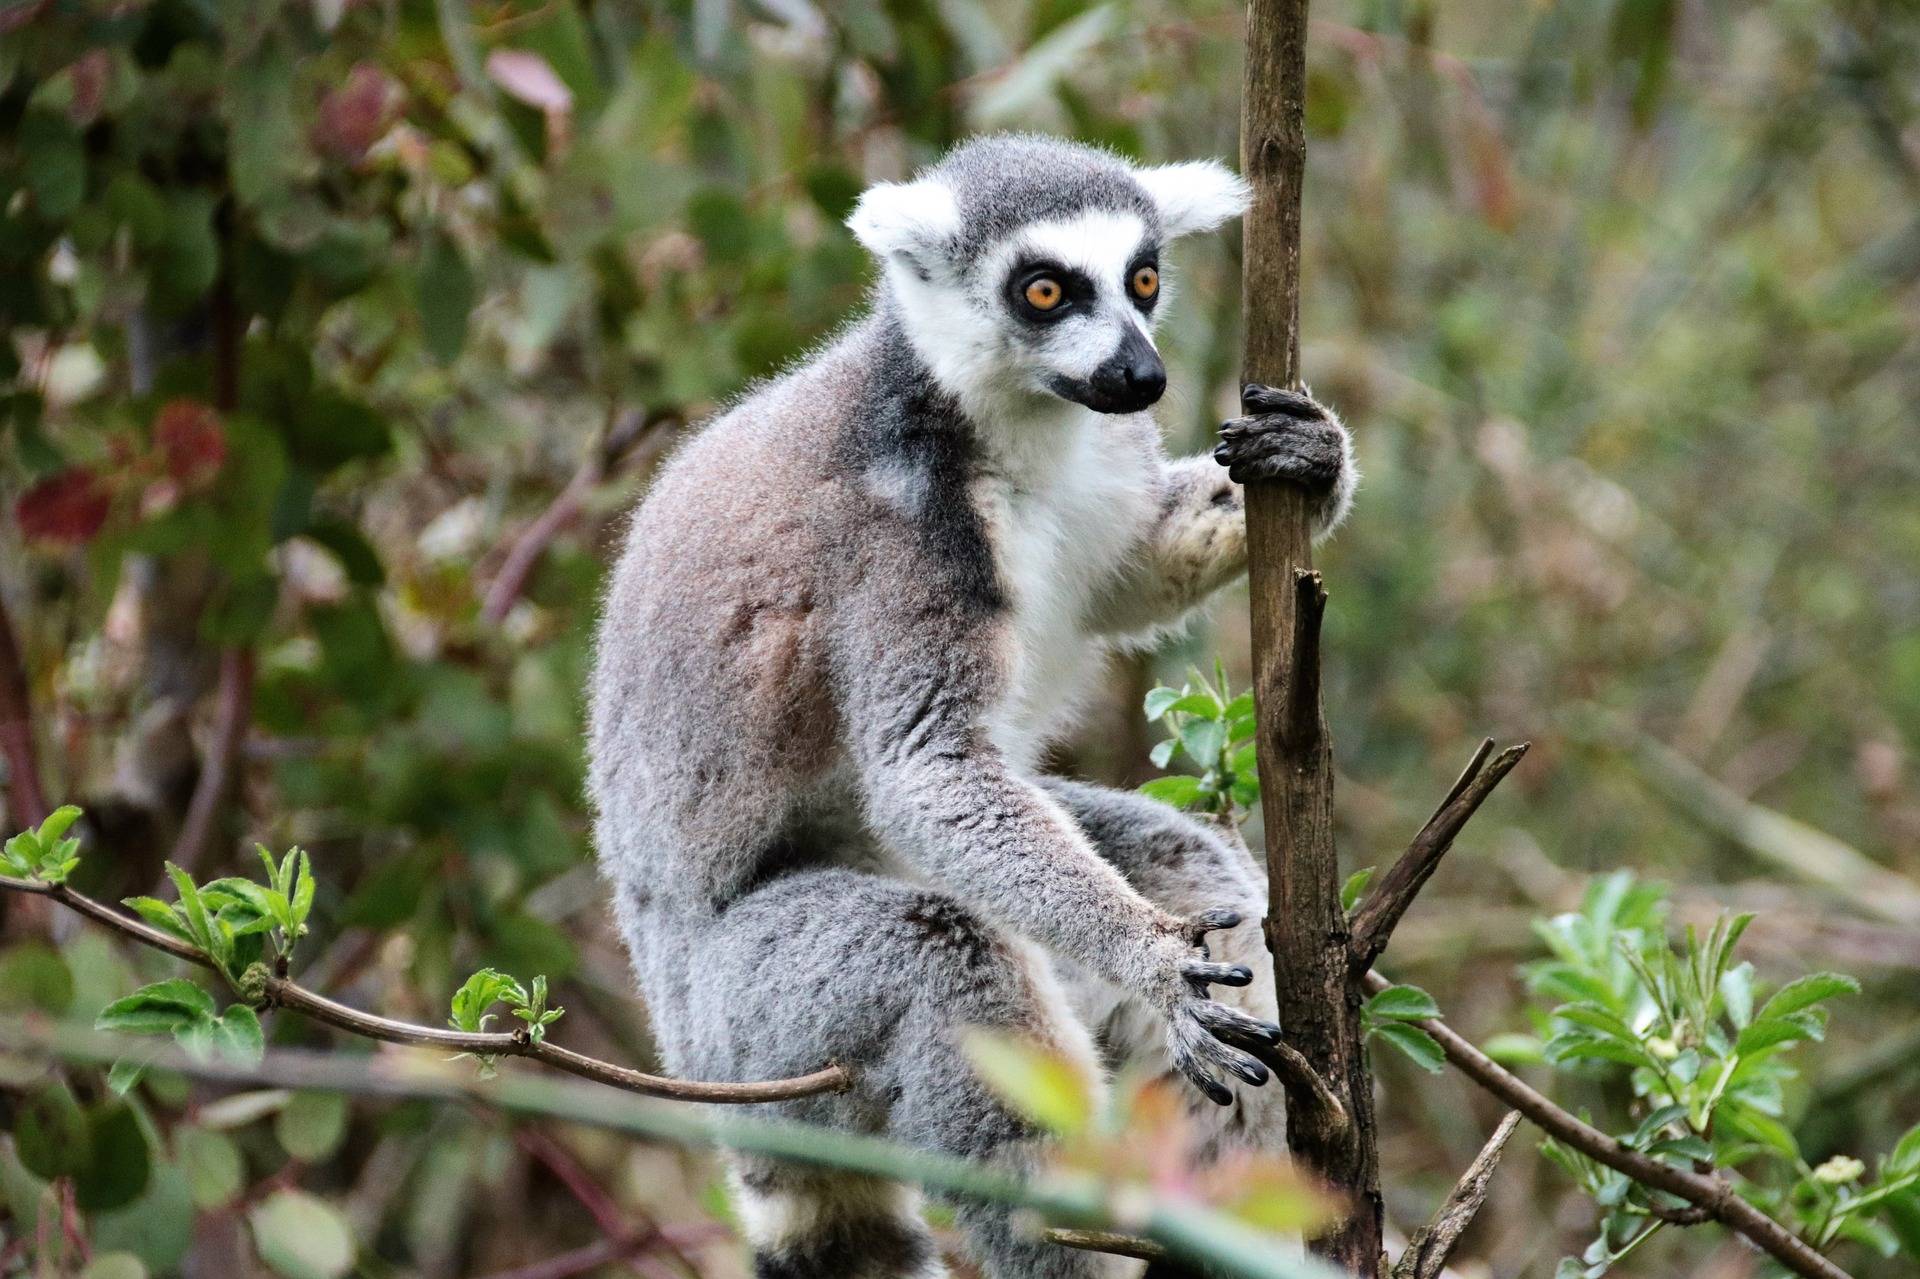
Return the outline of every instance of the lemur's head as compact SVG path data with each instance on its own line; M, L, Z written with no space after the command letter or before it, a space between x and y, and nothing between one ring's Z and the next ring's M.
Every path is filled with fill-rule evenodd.
M991 136L969 141L909 182L880 184L863 193L848 226L883 265L883 284L914 345L942 384L967 400L1005 403L1032 396L1060 397L1105 413L1133 413L1154 404L1165 388L1165 372L1151 335L1166 288L1160 258L1163 247L1178 236L1215 227L1246 209L1248 186L1224 166L1208 161L1137 168L1100 149L1038 136Z

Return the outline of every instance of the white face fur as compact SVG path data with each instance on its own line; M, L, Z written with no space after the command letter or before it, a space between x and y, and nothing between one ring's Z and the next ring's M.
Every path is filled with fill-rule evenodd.
M1159 265L1162 244L1181 235L1212 228L1244 210L1248 191L1243 181L1216 162L1199 162L1133 170L1133 177L1158 212L1158 229L1134 212L1092 206L1065 217L1028 223L962 259L952 249L963 229L960 203L937 171L905 184L880 184L864 194L848 225L883 265L885 280L910 339L939 382L981 420L1024 418L1070 401L1104 412L1139 412L1158 398L1165 379L1151 336L1167 290Z

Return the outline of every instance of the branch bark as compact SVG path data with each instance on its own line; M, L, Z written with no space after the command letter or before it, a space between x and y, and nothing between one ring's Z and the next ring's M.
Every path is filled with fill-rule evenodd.
M791 1079L754 1082L696 1082L653 1075L584 1055L546 1039L536 1044L520 1032L468 1032L410 1023L361 1012L279 976L269 975L264 982L264 1003L269 1007L282 1007L348 1033L384 1042L429 1046L455 1053L532 1059L570 1074L639 1094L679 1100L729 1104L762 1103L846 1090L851 1084L851 1073L837 1064ZM197 948L67 887L0 875L0 889L46 897L146 945L212 970L215 964Z
M1739 1196L1729 1182L1719 1176L1682 1169L1633 1150L1556 1105L1489 1057L1443 1022L1433 1019L1416 1023L1438 1041L1449 1061L1482 1088L1516 1110L1560 1142L1641 1183L1680 1197L1762 1249L1793 1273L1809 1279L1850 1279L1846 1272L1782 1225ZM1376 993L1392 984L1378 973L1368 973L1365 984Z
M0 600L0 750L7 767L7 804L14 827L37 826L48 814L35 743L30 688L21 652L4 600Z
M1293 1115L1287 1135L1294 1158L1352 1206L1348 1217L1308 1247L1350 1275L1374 1276L1381 1259L1383 1208L1379 1188L1372 1087L1361 1035L1359 989L1352 969L1333 830L1331 750L1320 704L1318 641L1326 596L1313 569L1306 494L1291 483L1252 483L1245 493L1255 692L1260 730L1258 755L1270 896L1266 938L1274 960L1279 1017L1291 1042L1339 1101L1346 1123L1329 1123L1326 1110ZM1305 163L1304 101L1308 0L1249 0L1244 74L1241 159L1254 198L1244 222L1243 308L1247 327L1243 369L1247 381L1292 386L1299 384L1300 195Z
M622 416L607 428L588 457L557 496L513 541L488 589L482 608L483 621L497 626L521 598L538 562L552 542L578 519L592 492L618 471L642 442L660 436L677 418L670 414L644 414L635 412Z
M1521 1117L1519 1111L1509 1111L1460 1179L1430 1223L1415 1233L1392 1270L1393 1279L1439 1279L1459 1239L1480 1211L1502 1153Z
M238 775L247 732L251 724L256 657L250 647L223 650L220 659L213 730L171 859L197 876L207 855L216 825Z
M1481 771L1493 742L1486 740L1443 803L1416 836L1408 848L1358 906L1352 918L1351 964L1355 973L1364 973L1387 947L1392 932L1474 813L1529 749L1529 743L1520 743L1501 752Z

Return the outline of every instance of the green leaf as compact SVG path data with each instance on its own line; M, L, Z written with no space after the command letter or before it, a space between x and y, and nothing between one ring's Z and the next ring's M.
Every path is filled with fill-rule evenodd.
M291 1157L310 1162L323 1159L337 1149L345 1133L347 1116L346 1099L338 1093L300 1092L274 1117L274 1136Z
M256 1248L262 1260L285 1279L339 1279L351 1270L356 1252L349 1225L337 1210L323 1200L298 1189L283 1189L276 1192L247 1215Z
M244 1186L245 1172L244 1160L232 1139L219 1132L196 1126L184 1126L174 1131L174 1159L186 1175L194 1202L201 1210L214 1210L225 1206L237 1198Z
M1743 1028L1753 1019L1754 983L1754 971L1751 964L1743 962L1726 970L1719 979L1718 989L1729 1017L1736 1029Z
M1388 1042L1423 1069L1436 1074L1445 1068L1445 1055L1439 1043L1427 1032L1415 1025L1397 1021L1385 1021L1376 1025L1371 1032L1371 1037Z
M526 992L514 978L491 968L484 968L472 974L452 998L450 1024L457 1029L470 1033L484 1032L491 1016L488 1010L493 1004L504 1001L514 1004L525 1003Z
M17 1107L12 1117L14 1150L22 1165L34 1175L48 1181L75 1174L86 1167L91 1156L91 1129L86 1115L66 1086L57 1082L32 1095Z
M1146 718L1150 721L1159 720L1182 696L1181 691L1165 686L1152 688L1145 696L1143 707Z
M173 906L152 897L134 897L123 899L123 904L132 909L151 925L180 939L193 944L194 939L186 924Z
M1859 982L1850 976L1829 972L1817 972L1797 979L1784 986L1765 1002L1757 1016L1756 1023L1772 1018L1781 1018L1808 1008L1827 999L1843 995L1858 994L1861 988Z
M145 1131L134 1109L117 1098L95 1109L89 1116L89 1157L85 1166L75 1174L76 1201L87 1212L109 1211L133 1202L146 1188L152 1164Z
M0 1009L38 1011L57 1016L65 1014L73 1001L75 988L74 975L60 953L43 943L28 941L19 943L0 953Z
M1163 769L1168 766L1178 745L1177 738L1167 738L1157 743L1150 749L1149 758L1155 767Z
M1920 1124L1916 1124L1903 1135L1886 1158L1882 1176L1889 1178L1906 1175L1911 1172L1920 1172Z
M1821 1027L1804 1013L1786 1017L1770 1017L1764 1013L1740 1033L1734 1049L1739 1056L1751 1056L1771 1048L1797 1041L1820 1038Z
M1180 728L1179 735L1183 749L1204 769L1216 766L1226 742L1226 731L1224 725L1213 719L1200 719L1185 724Z
M50 813L36 832L43 847L48 847L59 841L73 824L82 814L82 808L72 805L64 805Z
M144 987L106 1006L96 1018L95 1029L139 1034L172 1033L184 1025L213 1020L216 1014L216 1005L211 995L190 980L177 978Z
M297 857L291 901L292 912L297 931L303 934L306 930L306 922L311 912L316 890L314 877L311 872L309 857L304 849L296 847L287 854L289 859Z
M1150 780L1139 788L1141 793L1177 808L1186 808L1203 798L1205 792L1200 779L1184 774L1176 774Z
M258 1017L253 1008L244 1004L233 1004L212 1026L210 1043L215 1050L250 1064L257 1064L264 1055L264 1036Z
M1358 903L1369 885L1375 873L1375 867L1369 866L1357 870L1345 880L1341 889L1340 898L1343 911L1351 912Z
M416 302L420 313L423 341L429 353L440 363L448 364L458 357L464 343L469 317L475 298L475 287L470 270L459 248L442 232L431 236L423 253L416 280Z
M1534 1035L1510 1032L1492 1035L1481 1046L1483 1052L1494 1060L1508 1066L1543 1064L1546 1060L1541 1041Z
M174 883L179 896L180 908L186 920L190 936L196 944L210 955L214 954L214 931L209 914L190 875L184 870L169 861L165 863L166 871Z
M1429 993L1416 986L1401 984L1388 987L1369 998L1365 1006L1367 1012L1376 1019L1396 1021L1411 1021L1435 1018L1441 1014L1437 1003Z
M1085 1130L1094 1115L1093 1085L1066 1057L1027 1040L980 1029L965 1033L963 1047L978 1076L1017 1111L1057 1135L1072 1136Z
M1554 1035L1543 1046L1543 1054L1550 1063L1585 1060L1602 1060L1633 1066L1651 1066L1652 1058L1638 1045L1600 1036L1584 1028Z

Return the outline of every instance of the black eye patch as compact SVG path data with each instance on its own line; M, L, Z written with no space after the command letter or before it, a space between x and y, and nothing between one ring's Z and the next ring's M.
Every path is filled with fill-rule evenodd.
M1097 295L1095 284L1085 273L1045 259L1022 261L1010 271L1004 283L1003 292L1010 310L1017 318L1036 326L1051 323L1069 314L1081 313L1091 307Z

